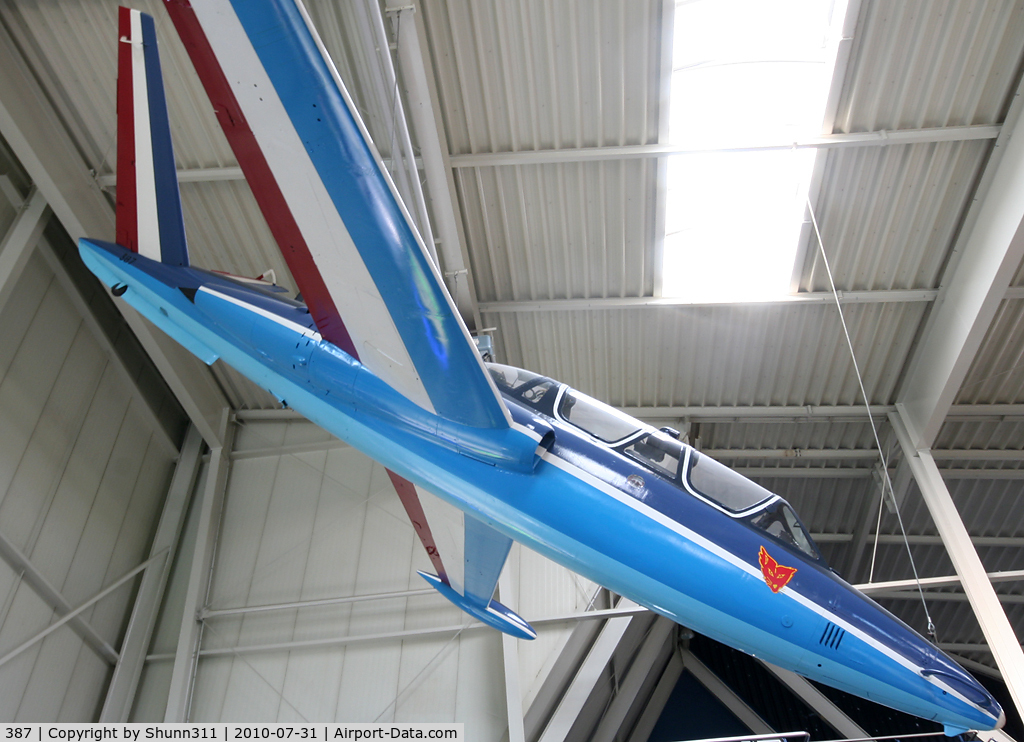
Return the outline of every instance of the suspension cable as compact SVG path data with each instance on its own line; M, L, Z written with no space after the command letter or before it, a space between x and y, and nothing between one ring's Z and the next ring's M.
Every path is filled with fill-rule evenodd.
M885 452L882 447L876 424L870 408L870 402L865 389L859 366L825 249L819 227L809 195L806 201L822 259L829 281L854 368L861 394L863 398L876 446L880 456L884 481L879 513L879 525L881 517L881 508L885 500L885 490L887 486L898 521L919 593L927 622L927 631L933 642L937 643L936 630L926 602L924 592L912 554L908 538L889 474ZM875 546L877 551L878 528L876 526L876 542ZM874 558L873 554L872 565L873 578Z

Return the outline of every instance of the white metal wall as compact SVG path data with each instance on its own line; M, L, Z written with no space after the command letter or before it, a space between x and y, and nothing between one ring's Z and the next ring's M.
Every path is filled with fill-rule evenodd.
M201 653L189 718L194 721L464 721L469 739L500 740L508 727L501 634L477 624L463 630L365 641L358 637L471 625L470 619L433 592L419 595L207 619L204 629ZM307 422L246 422L239 427L233 452L208 608L219 609L426 589L416 570L433 570L382 467ZM567 614L585 609L596 587L516 544L506 567L512 577L512 597L501 596L527 619ZM184 539L131 720L162 720L180 619L180 597L183 593L196 518L192 512ZM540 627L538 640L518 643L519 682L524 709L534 699L545 672L561 650L573 623ZM462 542L457 510L429 496L424 505L447 562L462 555L445 552L445 543ZM338 640L317 648L246 651L246 647L309 640ZM328 449L281 455L279 451L319 446Z
M142 411L143 401L128 388L39 254L32 256L0 319L0 533L16 546L73 607L81 604L143 561L174 465L167 447L160 444ZM66 625L0 668L0 721L90 721L96 717L110 667ZM7 563L0 561L0 657L56 620L55 613ZM111 645L117 648L131 605L131 582L86 611L82 617Z

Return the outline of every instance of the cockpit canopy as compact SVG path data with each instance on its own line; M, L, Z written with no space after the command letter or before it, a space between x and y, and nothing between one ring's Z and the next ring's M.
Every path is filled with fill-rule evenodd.
M793 510L785 500L735 471L681 442L667 432L657 430L606 404L544 376L506 365L487 363L496 384L503 393L537 412L573 425L614 450L636 461L695 496L708 502L736 518L740 518L789 546L797 549L813 559L821 559L820 553Z

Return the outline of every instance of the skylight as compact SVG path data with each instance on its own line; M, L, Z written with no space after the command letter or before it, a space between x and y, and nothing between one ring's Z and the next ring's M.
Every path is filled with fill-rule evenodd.
M845 14L846 0L676 0L670 120L671 144L700 152L669 157L662 295L699 302L769 300L788 293L815 153L813 149L735 152L712 151L796 142L819 137L835 60L835 45Z

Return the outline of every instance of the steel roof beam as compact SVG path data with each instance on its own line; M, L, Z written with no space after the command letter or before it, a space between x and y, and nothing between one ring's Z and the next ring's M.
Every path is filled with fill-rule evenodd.
M978 125L842 134L836 134L788 142L754 140L734 146L722 147L688 147L667 144L637 145L532 151L454 155L450 159L451 167L458 168L516 165L532 165L631 159L720 152L747 152L804 149L823 149L932 143L995 139L1002 128L997 125Z
M983 182L965 218L965 225L951 255L950 266L942 280L942 289L926 325L919 345L907 367L908 371L897 398L905 411L902 415L914 450L931 448L996 313L1024 256L1024 120L1021 116L1022 105L1019 89L983 176Z
M609 147L453 155L445 156L439 143L439 160L444 168L459 168L510 165L530 165L647 158L714 152L736 152L804 149L830 149L854 147L933 143L996 139L1002 127L996 125L975 125L829 135L796 142L753 142L735 147L713 148L688 148L667 144L633 145ZM178 169L179 182L206 182L245 179L240 167L234 166ZM433 110L429 110L430 120L419 123L417 119L418 107L430 106L429 99L421 97L418 80L408 80L407 95L415 85L415 95L410 95L410 115L419 140L423 138L420 127L434 121ZM420 140L422 152L417 162L422 165L430 188L433 153L428 153ZM410 41L399 36L399 61L405 74L418 62L406 62L403 49ZM116 174L108 173L96 177L99 186L108 187L116 185ZM411 6L407 4L399 8L388 8L387 13L408 12ZM435 123L433 131L435 138L439 130ZM410 51L409 60L418 59ZM419 48L417 39L416 54Z
M805 292L793 294L787 294L775 299L725 303L719 302L693 301L683 297L598 297L594 298L481 302L480 311L486 314L607 310L685 306L696 307L724 307L742 305L834 304L835 300L832 292ZM939 291L931 289L914 289L910 290L839 291L841 303L891 303L930 302L936 299Z
M970 602L970 597L964 593L958 592L924 591L923 595L925 600L929 602L935 601L942 602ZM873 599L910 600L920 602L923 594L915 589L902 591L884 591L872 593ZM1018 595L997 593L998 600L1003 605L1024 605L1024 595Z
M501 636L502 642L503 672L508 724L508 742L525 742L526 738L519 672L518 639L503 632ZM511 576L507 568L500 573L498 584L499 598L505 606L514 611L518 610L518 602L512 586Z
M1024 714L1024 652L992 585L931 453L925 448L918 449L914 443L923 439L920 435L914 435L904 416L904 409L899 412L890 414L889 418L927 506L968 597L1019 713ZM1021 165L1024 165L1024 141L1021 144ZM1024 167L1020 175L1024 178Z
M437 97L426 71L432 68L431 62L420 45L420 23L414 6L406 0L387 0L386 9L396 30L397 54L409 108L409 114L419 147L435 226L439 240L438 247L448 288L463 318L476 329L482 328L472 274L468 271L469 261L465 238L458 208L458 199L446 144L446 134L440 122L440 106L435 103Z
M349 444L336 438L325 441L300 444L286 444L264 448L232 451L229 455L232 461L237 460L278 456L294 455L302 453L328 451L348 448Z
M76 620L78 616L113 592L117 591L156 561L164 557L164 553L159 553L136 567L58 620L8 652L0 658L0 666L2 666L29 648L64 626Z
M668 144L670 135L670 124L671 96L673 73L675 0L661 0L660 19L660 60L658 98L657 143L661 145ZM655 197L652 265L653 265L652 287L654 296L661 296L663 292L664 268L665 229L667 220L668 189L668 158L659 158L656 163Z
M629 737L627 742L648 742L651 734L666 706L684 668L683 660L679 652L674 652L671 656L656 685L645 707L636 723Z
M748 406L691 406L619 407L622 412L643 419L688 419L694 422L776 421L782 419L831 418L866 421L868 416L864 405L752 405ZM947 419L951 421L967 421L974 420L999 421L1016 418L1024 422L1024 404L963 404L953 405ZM305 421L305 417L292 409L267 409L263 410L237 410L236 415L238 420L246 422L272 422ZM871 413L878 418L896 410L895 405L871 405Z
M696 406L624 407L618 408L627 414L643 419L687 419L692 422L741 421L755 422L784 419L831 418L868 421L868 413L865 405L787 405L783 406L767 405L745 406ZM946 421L1001 421L1016 418L1015 422L1024 421L1024 405L1012 404L959 404L951 407ZM871 414L877 419L897 410L895 405L870 405ZM285 411L267 411L279 414Z
M714 696L742 723L755 735L772 734L775 730L766 722L741 698L725 683L690 651L685 649L681 653L684 669L688 671Z
M604 626L555 710L539 738L539 742L562 742L568 734L606 668L632 620L632 616L619 616L608 620ZM617 607L632 607L637 605L625 598L621 598Z
M734 459L776 459L833 460L878 460L879 455L876 449L764 449L702 449L701 452L715 459L727 460ZM941 449L931 451L932 458L936 460L965 461L1024 461L1024 450L1010 449Z
M32 563L7 537L0 533L0 556L23 581L32 588L43 601L61 616L69 614L74 610L63 596ZM80 616L76 616L69 621L69 625L106 663L113 664L118 661L118 652L107 642Z
M482 302L479 309L483 313L512 313L613 310L666 307L709 307L811 305L834 304L835 298L831 292L803 292L783 295L775 299L723 302L692 301L683 297L603 297L579 299L530 300ZM865 304L934 302L940 293L938 289L838 291L839 299L842 304ZM1024 287L1009 287L1004 291L1003 298L1016 300L1024 299Z
M73 241L86 236L101 239L112 239L114 234L114 213L111 204L90 172L72 138L51 107L46 94L17 50L18 46L4 27L0 24L0 132ZM190 418L207 440L215 443L213 418L219 409L227 403L209 372L202 363L167 337L157 333L125 302L117 300L116 305Z
M837 732L842 737L849 739L868 739L872 737L807 680L793 672L773 665L762 660L761 664L767 669L808 707Z
M873 477L875 469L863 467L802 467L731 467L736 471L748 477L813 478L825 478L856 479ZM973 480L1024 480L1024 468L990 469L966 468L944 468L939 471L944 480L968 479Z
M437 263L436 248L421 186L401 96L397 95L398 85L382 14L377 0L350 3L368 61L367 68L372 81L369 90L384 118L384 127L391 135L391 173L410 217L418 229L428 252Z
M923 578L918 581L912 579L870 583L857 585L857 589L866 594L871 595L892 591L916 589L919 583L924 588L960 587L961 583L960 577L956 575L939 577ZM1012 570L988 573L987 578L992 583L1024 581L1024 570ZM1017 539L1018 542L1024 543L1024 539Z
M1017 548L1024 547L1024 537L1014 536L976 536L971 539L975 546L1003 548ZM852 535L844 533L814 533L811 538L817 543L845 543L852 540ZM908 535L907 539L911 545L937 546L943 544L942 537L938 535ZM902 545L904 541L902 534L883 534L878 536L878 543L882 545ZM869 534L868 539L873 542L875 538L874 534Z
M615 742L648 677L656 665L664 664L666 656L674 651L671 640L677 624L664 617L656 616L637 654L624 678L613 690L613 696L589 742Z
M34 187L23 203L11 203L18 211L16 218L0 242L0 312L5 307L42 233L50 214L46 198Z

